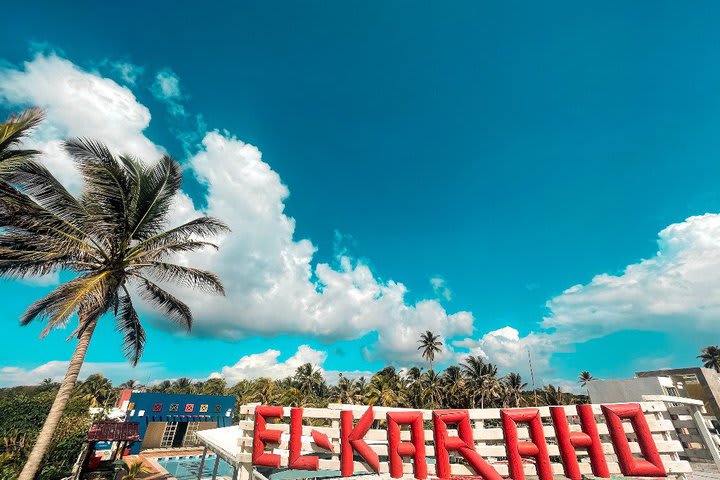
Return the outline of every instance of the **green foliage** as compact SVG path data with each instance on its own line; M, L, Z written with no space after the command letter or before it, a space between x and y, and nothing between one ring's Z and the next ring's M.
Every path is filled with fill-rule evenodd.
M56 391L56 387L49 388L45 385L0 389L0 424L0 480L7 480L16 478L28 455L53 401ZM80 452L90 424L89 401L81 396L77 388L69 403L54 436L53 446L48 453L38 480L54 480L68 476L71 472L72 467Z

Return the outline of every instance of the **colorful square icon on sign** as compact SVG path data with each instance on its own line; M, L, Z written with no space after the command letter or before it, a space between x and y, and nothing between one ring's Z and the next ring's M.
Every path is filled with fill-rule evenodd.
M152 411L154 412L158 412L162 411L162 403L154 403Z
M200 407L199 411L200 413L204 413L208 412L208 405L206 404L201 404Z
M133 402L129 402L127 408L128 412L129 410L133 410L135 407L135 403Z
M222 409L222 406L220 405L216 405L214 409L214 412L217 413L221 413Z
M185 406L185 410L183 410L187 413L193 412L194 408L194 404L186 404Z
M170 405L169 410L171 412L178 412L179 406L179 404L175 403Z

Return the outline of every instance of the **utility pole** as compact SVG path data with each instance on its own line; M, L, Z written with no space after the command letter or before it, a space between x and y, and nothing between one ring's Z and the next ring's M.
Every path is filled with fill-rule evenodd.
M537 395L533 369L530 348L529 350L529 346L527 349L529 365L532 385L533 389L534 400L535 406L536 407L538 406Z

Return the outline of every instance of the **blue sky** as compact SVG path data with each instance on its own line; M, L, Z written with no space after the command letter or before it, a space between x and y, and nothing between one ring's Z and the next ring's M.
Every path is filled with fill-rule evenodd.
M418 364L414 340L425 327L441 333L449 346L444 363L480 352L508 370L526 371L525 350L531 348L542 380L570 384L582 368L599 377L626 377L638 369L692 365L700 347L717 341L720 245L718 170L720 94L718 5L708 1L690 9L670 2L609 2L599 5L517 3L510 6L476 2L395 2L243 2L205 8L162 3L99 7L91 2L70 8L49 1L13 7L0 34L0 107L5 114L35 103L48 109L48 123L33 141L48 150L49 161L70 184L74 175L52 148L63 135L95 135L117 148L150 155L168 150L186 166L184 212L226 214L234 230L218 258L202 258L232 286L227 300L192 298L198 329L190 338L173 334L148 310L149 339L143 362L134 372L122 360L119 337L109 320L94 336L85 373L100 369L115 379L204 378L216 371L232 381L262 372L281 376L302 360L315 361L328 371L374 371L387 363ZM16 321L23 309L51 286L2 281L5 342L0 353L0 384L15 384L59 374L73 347L61 330L39 341L40 325L21 328Z

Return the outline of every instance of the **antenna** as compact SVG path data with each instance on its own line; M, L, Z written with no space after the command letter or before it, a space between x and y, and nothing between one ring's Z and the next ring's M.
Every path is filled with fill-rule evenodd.
M527 349L529 365L532 385L533 389L534 400L535 406L536 407L538 406L537 393L534 376L531 354L529 347Z

